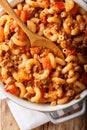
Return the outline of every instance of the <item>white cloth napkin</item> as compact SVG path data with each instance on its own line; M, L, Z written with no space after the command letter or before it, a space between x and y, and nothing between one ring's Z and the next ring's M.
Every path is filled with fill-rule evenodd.
M62 120L61 116L63 116L72 111L76 109L81 108L81 104L82 104L81 102L73 105L67 108L55 111L56 112L50 112L49 114L45 114L45 113L32 110L25 108L21 106L20 106L9 99L0 92L0 98L1 100L6 99L6 101L16 121L17 122L20 129L21 130L31 130L50 121L50 120L52 121L48 115L51 114L54 120L54 114L58 120L59 119L61 118L61 121L58 123L62 122ZM68 116L67 119L69 120ZM80 116L79 114L78 116Z
M17 122L18 126L19 126L20 130L30 130L35 128L48 122L49 120L47 116L45 116L47 115L41 112L38 112L33 110L27 109L21 106L20 106L17 104L11 101L10 99L6 98L6 96L4 96L0 91L0 98L1 100L6 99L8 105L14 117Z

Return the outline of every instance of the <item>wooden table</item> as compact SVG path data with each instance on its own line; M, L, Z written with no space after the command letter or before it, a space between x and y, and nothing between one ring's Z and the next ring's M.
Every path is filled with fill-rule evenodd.
M46 123L46 124L34 129L35 130L87 130L87 112L86 114L80 117L66 122L58 125L55 125L49 122L50 123ZM11 113L7 104L5 100L1 101L0 102L0 130L20 130L13 116L12 117L12 113Z

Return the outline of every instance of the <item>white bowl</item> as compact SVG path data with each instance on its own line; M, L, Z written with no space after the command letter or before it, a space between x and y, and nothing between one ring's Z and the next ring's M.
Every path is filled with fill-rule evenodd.
M21 99L9 93L5 92L4 88L4 84L3 86L2 82L0 82L0 91L4 94L5 94L6 97L10 99L14 102L26 108L39 111L47 112L54 111L62 109L64 109L73 105L74 104L79 102L84 99L87 95L87 90L85 90L80 94L80 98L78 99L74 99L68 103L61 105L52 106L48 104L40 104L32 103L23 99Z
M54 111L62 109L64 109L73 105L74 104L79 102L87 96L87 90L84 90L80 95L80 99L74 100L76 99L74 99L68 103L67 103L63 105L50 106L49 104L40 104L32 103L28 101L21 99L9 93L5 92L4 87L1 81L0 84L0 90L4 95L5 93L6 97L10 99L14 102L26 108L35 110L40 111L47 112ZM15 3L14 0L8 0L11 4L13 7L16 3L17 5L17 2L20 2L24 0L15 0ZM1 16L4 12L4 11L0 6L0 14Z

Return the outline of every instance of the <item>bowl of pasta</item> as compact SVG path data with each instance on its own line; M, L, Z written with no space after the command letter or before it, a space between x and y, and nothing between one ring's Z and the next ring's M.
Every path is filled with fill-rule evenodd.
M62 58L54 54L49 48L38 46L31 47L30 42L26 35L14 19L12 18L1 8L0 17L0 81L0 91L4 93L7 97L18 104L30 109L47 112L66 108L78 102L79 102L87 96L87 12L83 9L76 3L72 0L68 1L69 0L61 0L57 1L53 0L34 0L36 1L30 0L15 0L15 4L13 4L13 1L10 1L13 8L15 12L18 16L26 25L32 32L44 37L52 41L57 45L58 45L61 50L64 57Z

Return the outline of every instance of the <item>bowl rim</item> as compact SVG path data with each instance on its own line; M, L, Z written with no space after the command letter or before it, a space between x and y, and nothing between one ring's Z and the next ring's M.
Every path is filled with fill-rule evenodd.
M62 105L51 106L50 104L40 104L32 103L26 100L22 99L20 99L20 98L13 95L7 92L5 92L3 83L0 81L0 90L2 93L3 94L7 97L6 98L10 99L10 100L19 105L25 108L38 111L47 112L57 111L58 110L67 108L83 100L87 95L87 90L84 90L82 93L81 91L80 98L78 99L74 99L67 103Z

